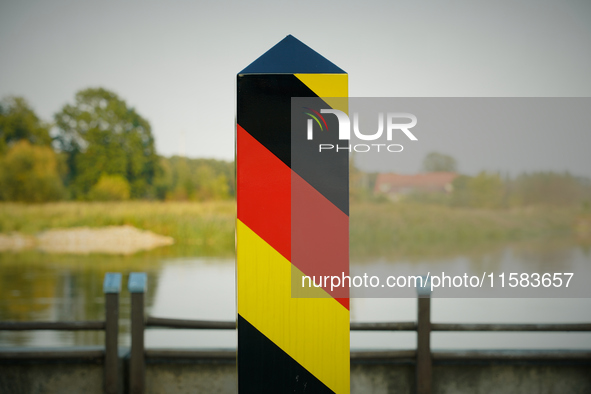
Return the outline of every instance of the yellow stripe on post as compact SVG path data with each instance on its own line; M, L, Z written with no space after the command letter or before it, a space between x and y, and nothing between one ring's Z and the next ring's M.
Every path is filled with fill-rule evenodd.
M344 98L348 97L348 74L295 74L295 76L313 91L317 96L322 98L330 106L334 109L338 109L348 114L347 101L345 100L335 100L332 98Z
M291 298L291 263L241 222L237 221L238 246L237 250L238 272L238 313L268 337L272 341L302 365L327 386L336 393L347 393L349 389L349 331L337 328L349 326L349 311L333 298ZM325 291L318 288L319 293Z

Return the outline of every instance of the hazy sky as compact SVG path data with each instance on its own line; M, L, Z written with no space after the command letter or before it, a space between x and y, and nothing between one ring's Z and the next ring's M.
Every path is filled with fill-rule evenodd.
M115 91L151 123L159 153L165 155L184 153L188 156L234 159L235 75L286 35L292 34L348 72L350 96L408 97L485 96L506 97L591 96L591 1L579 1L354 1L136 1L0 0L0 96L23 95L42 118L49 120L64 104L73 102L75 92L83 88L100 86ZM465 149L452 152L463 171L472 173L486 167ZM554 166L542 159L526 168L564 170L582 173L581 166L570 168L568 163ZM519 163L510 157L499 157L498 170L510 166L520 172ZM591 151L591 139L575 142L588 145ZM534 142L544 149L544 138ZM411 172L419 168L402 168Z

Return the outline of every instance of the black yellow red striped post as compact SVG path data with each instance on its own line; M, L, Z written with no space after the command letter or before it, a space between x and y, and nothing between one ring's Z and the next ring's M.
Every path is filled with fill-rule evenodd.
M292 159L291 104L292 97L347 97L347 73L292 36L288 36L239 73L237 77L237 124L236 128L237 200L238 206L237 231L238 379L239 393L349 393L349 297L337 297L327 291L324 298L291 298L291 279L293 271L312 276L312 267L293 257L302 257L302 243L308 245L304 253L313 257L323 246L316 239L320 231L330 239L330 250L339 250L336 265L348 275L348 152L318 158L323 169L331 168L335 171L309 171L305 168L294 168ZM321 186L326 183L338 186L328 191ZM336 261L325 261L334 266Z

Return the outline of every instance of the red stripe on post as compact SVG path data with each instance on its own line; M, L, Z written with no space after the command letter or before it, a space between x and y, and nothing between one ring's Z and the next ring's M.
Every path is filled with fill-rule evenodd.
M287 259L291 261L291 214L290 210L291 192L291 169L280 160L239 125L237 125L237 217L253 231Z
M291 204L292 214L291 230L292 234L292 263L307 276L349 276L349 247L348 243L349 227L349 217L297 174L291 171L292 200ZM325 291L335 298L348 309L349 305L349 286L331 290L330 286L323 286Z

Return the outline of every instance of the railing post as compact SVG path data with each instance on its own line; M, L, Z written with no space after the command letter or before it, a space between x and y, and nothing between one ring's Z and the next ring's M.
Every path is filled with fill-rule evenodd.
M417 328L417 348L416 371L416 376L417 394L430 394L432 391L432 359L430 345L431 322L430 319L431 299L430 278L423 276L423 286L417 288L418 313Z
M105 358L104 363L105 383L105 394L115 394L119 392L118 365L118 345L119 295L121 288L121 273L107 273L104 278L103 289L105 296Z
M133 273L129 274L128 289L131 295L131 343L130 372L129 381L131 394L143 394L145 391L145 360L144 337L145 320L144 313L144 295L146 291L147 283L147 277L146 273Z

